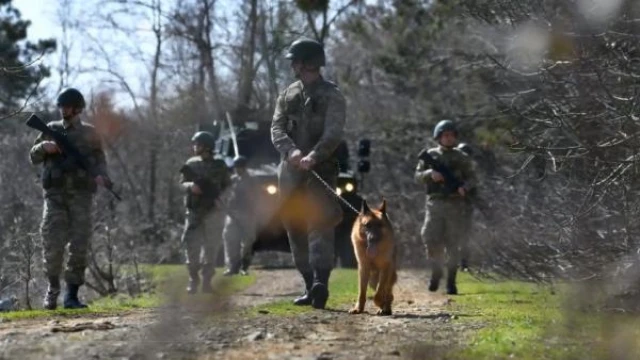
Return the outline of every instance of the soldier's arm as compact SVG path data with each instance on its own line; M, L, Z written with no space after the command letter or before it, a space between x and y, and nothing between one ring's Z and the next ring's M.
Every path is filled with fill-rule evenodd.
M276 106L272 120L271 129L271 139L274 146L280 153L286 157L290 151L296 148L294 141L289 136L287 133L287 123L288 119L285 110L285 94L283 91L279 96L276 102Z
M346 118L346 102L344 97L338 89L333 89L329 97L323 133L320 139L313 149L308 155L318 163L325 161L332 155L340 143L343 137L344 129Z
M419 183L429 183L433 182L431 175L432 169L429 168L428 169L423 160L419 160L417 165L416 168L414 176L415 181Z
M188 171L187 167L186 163L181 169L180 172L180 176L179 185L182 191L189 192L193 184L192 179L189 178L191 177L185 176L185 171Z
M36 138L33 145L30 150L30 162L34 165L42 163L45 159L47 155L42 143L45 139L44 135L41 132Z

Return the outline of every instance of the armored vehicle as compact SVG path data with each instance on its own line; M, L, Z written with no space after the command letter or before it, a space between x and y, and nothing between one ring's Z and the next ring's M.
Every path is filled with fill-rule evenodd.
M277 166L280 160L280 155L271 143L270 128L270 122L258 121L260 122L247 122L228 125L229 123L219 123L216 130L216 156L221 156L230 167L236 154L242 155L248 159L248 172L257 179L261 187L261 198L256 200L260 215L257 238L252 251L275 251L290 252L287 236L281 221L278 196ZM360 209L362 200L358 192L364 176L369 170L369 163L368 159L370 142L364 138L359 144L357 172L352 171L349 160L349 150L346 142L342 142L336 151L336 156L339 162L340 172L336 192L356 209ZM344 267L356 267L357 265L350 238L352 226L357 214L344 203L339 200L344 212L343 220L336 228L336 265ZM336 196L330 193L327 189L327 196ZM236 143L232 140L235 133Z

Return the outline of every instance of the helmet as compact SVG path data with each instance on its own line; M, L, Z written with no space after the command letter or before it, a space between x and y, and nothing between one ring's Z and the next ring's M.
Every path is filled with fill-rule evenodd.
M285 57L291 61L299 60L306 64L320 67L325 65L325 54L323 46L320 42L307 38L301 38L294 41L289 48Z
M65 106L76 108L84 108L86 105L85 100L81 92L74 88L66 88L58 95L56 103L57 107L67 107Z
M470 145L466 143L460 143L457 147L459 150L470 156L473 154L473 151Z
M435 127L433 133L433 138L435 139L439 139L443 132L448 131L453 131L457 136L457 129L454 123L450 120L441 120Z
M233 166L236 168L241 167L243 168L247 166L248 161L246 157L240 155L240 156L235 157L233 161Z
M200 131L195 133L191 140L192 142L196 142L211 149L215 148L215 139L213 135L209 132L207 131Z

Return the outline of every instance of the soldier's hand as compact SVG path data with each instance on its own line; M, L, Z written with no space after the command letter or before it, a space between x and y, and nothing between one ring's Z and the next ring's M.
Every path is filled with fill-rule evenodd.
M304 170L309 170L313 168L313 167L316 163L315 159L312 158L308 156L306 156L300 160L299 167Z
M202 194L202 190L200 188L197 184L193 183L190 187L191 192L196 195L200 195Z
M434 182L443 182L444 180L444 178L442 174L441 173L434 170L432 171L431 172L431 177Z
M465 195L466 197L466 191L464 187L459 187L457 191L459 192L457 193L464 197Z
M42 145L46 153L50 154L54 154L59 153L61 152L57 145L54 141L44 141L43 140Z
M288 162L295 166L298 166L302 158L302 154L301 150L297 149L293 149L289 154L288 158Z

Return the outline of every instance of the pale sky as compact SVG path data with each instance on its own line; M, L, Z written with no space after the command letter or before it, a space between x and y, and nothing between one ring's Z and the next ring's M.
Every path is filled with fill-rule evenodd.
M138 102L144 103L144 97L147 92L149 75L150 71L145 64L137 60L131 54L141 48L143 55L151 54L154 42L149 31L143 28L150 29L150 23L135 23L128 14L124 14L115 20L120 24L130 25L142 30L129 34L116 35L108 31L109 36L105 38L105 32L97 29L88 30L86 34L74 38L70 63L74 67L86 69L83 74L72 76L69 80L70 85L79 88L88 98L93 93L107 88L120 90L122 87L114 82L114 77L108 75L104 72L89 70L96 67L103 69L107 67L126 78L138 98ZM63 34L57 14L59 10L61 1L55 0L12 0L13 6L21 12L22 18L33 22L28 30L28 40L35 41L52 37L58 40L58 51L42 61L47 65L51 66L52 76L44 81L42 85L47 88L46 96L50 99L54 98L59 88L60 78L57 69L60 59L60 40ZM91 13L105 9L104 3L99 0L70 1L73 5L69 11L71 19L87 20ZM95 38L93 45L98 44L103 47L108 56L92 57L87 54L83 54L82 47L91 41L90 36ZM122 90L115 97L116 105L120 107L130 107L132 103L130 96ZM222 10L226 15L230 15L240 1L234 0L221 0ZM170 7L174 0L166 0L164 6ZM378 0L369 0L365 3L374 3ZM108 63L104 58L111 59ZM233 22L229 26L236 26Z

